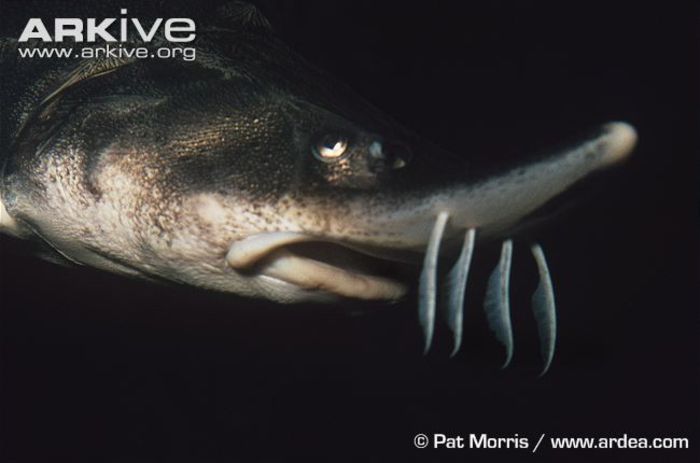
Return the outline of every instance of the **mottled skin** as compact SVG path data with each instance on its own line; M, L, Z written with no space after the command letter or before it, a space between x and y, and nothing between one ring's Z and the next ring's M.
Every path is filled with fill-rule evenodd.
M460 236L465 228L480 227L483 236L501 233L572 183L606 162L601 146L593 147L560 165L551 162L508 171L502 178L471 178L462 161L413 136L336 81L306 63L282 44L252 7L238 5L221 16L227 26L198 30L196 61L173 60L45 60L22 63L16 56L14 40L4 40L1 56L4 75L2 149L5 160L0 193L8 215L2 220L6 232L41 242L72 262L148 278L160 278L217 290L284 301L307 300L319 295L314 287L300 288L228 265L225 256L232 243L266 232L297 232L380 254L385 251L423 251L437 211L450 210L451 218L446 236ZM340 134L348 140L348 149L341 159L323 163L313 155L313 147L322 136ZM383 148L380 157L369 148L378 141Z
M390 167L396 155L386 150L386 159L372 159L367 148L375 140L401 142L401 156L411 142L405 133L371 106L294 55L254 15L231 18L230 30L199 33L197 61L156 60L92 63L54 60L40 63L11 62L12 42L6 43L4 68L13 67L15 83L2 97L13 104L8 119L2 189L3 203L23 235L39 237L69 260L117 271L178 280L214 289L232 290L232 271L223 259L232 241L263 231L292 230L322 235L361 236L367 229L354 229L348 198L363 204L380 192L407 188L419 164L410 163L400 172ZM339 162L326 163L316 160L309 149L318 137L328 133L340 133L350 138L349 155ZM76 74L84 77L42 104L43 100ZM236 292L256 294L260 291L247 282L233 287ZM99 75L93 68L111 72Z

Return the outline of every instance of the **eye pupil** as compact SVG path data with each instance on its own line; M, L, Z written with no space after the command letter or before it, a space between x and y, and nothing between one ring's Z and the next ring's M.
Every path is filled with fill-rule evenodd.
M326 135L314 145L313 150L316 157L322 160L334 160L343 156L346 152L348 148L348 142L347 138L339 135Z

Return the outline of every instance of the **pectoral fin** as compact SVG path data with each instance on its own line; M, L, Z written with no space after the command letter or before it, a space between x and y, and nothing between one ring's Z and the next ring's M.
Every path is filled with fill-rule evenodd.
M5 206L0 197L0 232L8 234L14 236L18 237L22 237L27 234L18 223L13 218L7 211Z

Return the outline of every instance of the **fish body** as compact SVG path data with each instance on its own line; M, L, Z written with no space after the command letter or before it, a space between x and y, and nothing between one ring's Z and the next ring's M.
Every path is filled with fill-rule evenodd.
M446 286L448 323L455 334L456 350L461 338L461 309L474 243L484 239L510 240L512 230L539 208L589 174L625 159L636 142L635 130L624 122L607 123L598 133L569 149L485 175L471 173L462 156L452 155L417 137L286 47L255 8L240 3L227 9L226 27L198 32L196 61L136 59L42 60L38 63L22 62L17 56L18 47L39 45L3 39L0 61L7 80L3 90L2 175L0 179L0 230L38 243L58 259L140 278L162 280L285 303L345 299L393 301L404 297L411 285L419 285L419 315L429 349L441 287L436 263L446 254L458 256ZM492 328L512 353L507 287L511 244L504 246L501 261L492 275L486 306ZM542 248L533 249L543 284L535 306L549 364L553 350L554 299ZM422 270L416 281L404 281L389 272L377 272L386 266L413 265Z

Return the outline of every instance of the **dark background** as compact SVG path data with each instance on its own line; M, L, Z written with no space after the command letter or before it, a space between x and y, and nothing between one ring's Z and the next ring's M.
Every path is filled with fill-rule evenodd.
M354 309L318 306L280 306L185 288L152 285L97 272L55 266L17 252L18 242L4 236L0 242L0 318L2 462L78 461L147 462L282 461L294 455L321 456L325 461L352 460L521 460L529 450L435 451L412 448L415 433L488 433L494 437L527 436L532 446L543 431L549 436L689 437L688 451L554 451L543 445L536 457L540 460L698 461L700 402L698 375L698 205L699 13L690 3L546 2L395 2L343 1L267 2L260 5L285 41L307 58L335 74L396 119L447 149L478 162L495 163L540 151L608 120L627 120L638 128L640 146L627 164L587 185L576 205L531 235L543 244L553 273L559 310L559 344L550 373L538 380L537 339L528 303L537 275L524 241L515 241L512 297L516 350L511 369L499 371L503 351L489 333L481 309L485 280L496 260L497 248L477 248L469 285L464 346L458 357L448 360L449 336L438 328L436 349L423 359L414 303ZM37 13L37 3L2 0L4 31L14 31ZM163 2L162 16L185 16L183 10L212 11L206 2L176 8ZM71 12L71 2L52 2Z

